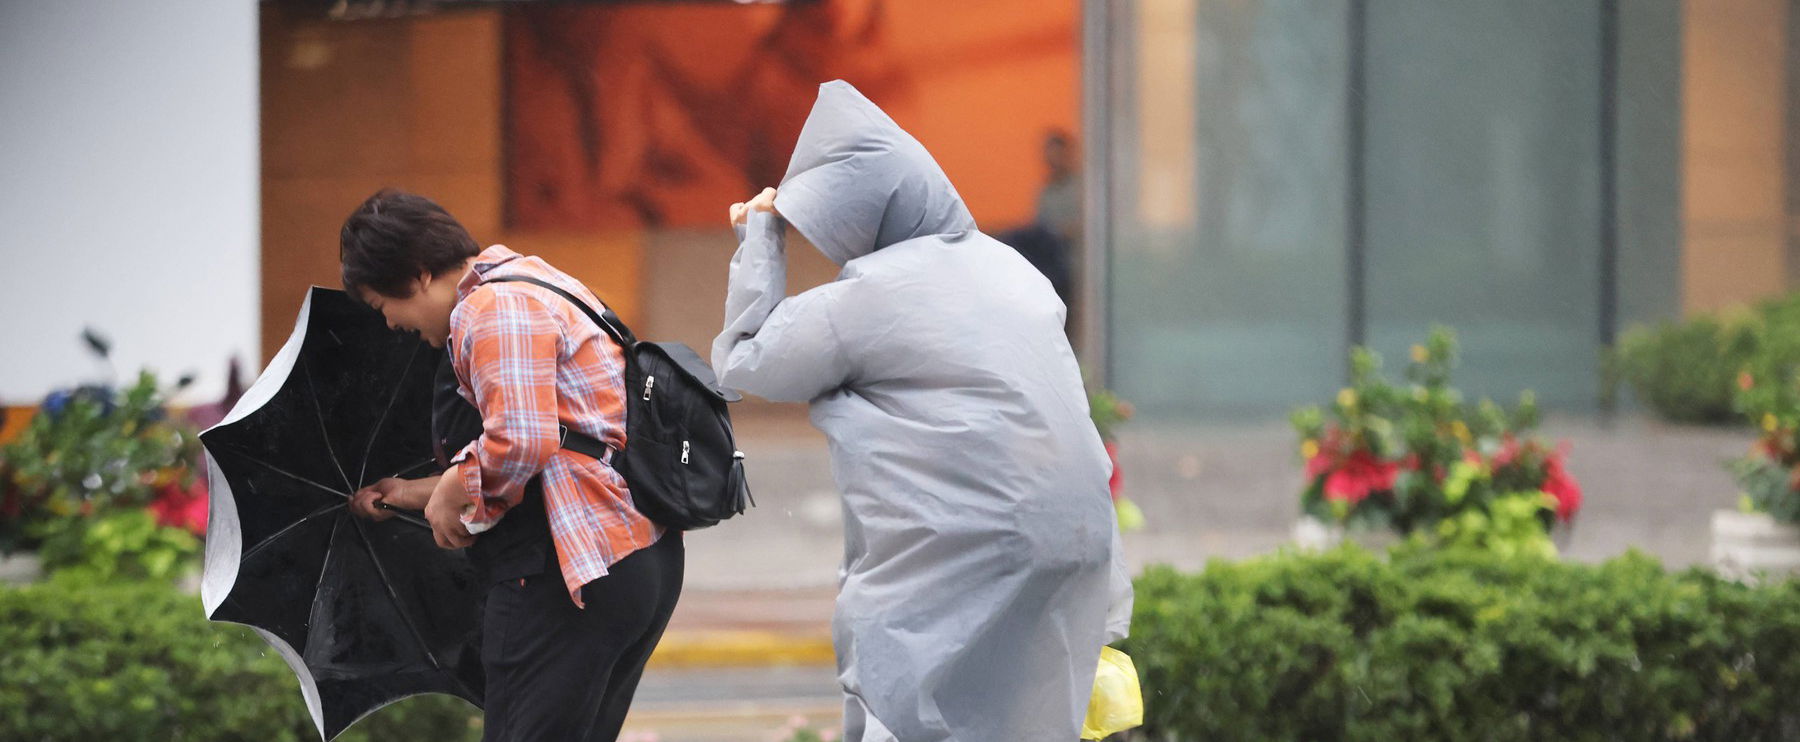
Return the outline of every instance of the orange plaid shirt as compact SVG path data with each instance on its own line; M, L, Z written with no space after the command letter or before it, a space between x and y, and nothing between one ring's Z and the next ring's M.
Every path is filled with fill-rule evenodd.
M463 518L473 531L492 525L522 499L527 481L541 473L546 512L565 584L575 604L581 606L580 587L608 573L608 568L627 555L656 542L664 531L635 510L625 481L607 462L560 449L559 423L618 450L626 444L623 350L579 309L546 288L522 282L484 283L499 276L528 276L556 284L598 309L603 306L580 282L536 259L497 245L485 249L459 284L449 335L453 365L460 382L460 393L481 411L484 432L453 458L474 506Z

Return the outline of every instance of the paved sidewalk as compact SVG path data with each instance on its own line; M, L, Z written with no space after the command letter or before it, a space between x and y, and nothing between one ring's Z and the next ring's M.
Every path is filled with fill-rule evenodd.
M786 742L786 738L776 736L777 730L799 719L815 730L837 730L841 723L841 703L832 667L695 668L675 669L653 666L646 671L621 739L632 740L632 734L655 733L657 742Z
M1127 557L1135 569L1157 562L1195 570L1213 557L1240 558L1274 550L1289 542L1299 512L1298 491L1302 477L1291 430L1279 423L1206 427L1159 427L1134 423L1122 429L1121 454L1126 493L1144 509L1148 527L1126 537ZM1746 450L1752 435L1744 430L1665 425L1635 416L1610 421L1593 418L1553 418L1543 427L1546 436L1571 443L1570 466L1586 496L1565 556L1597 561L1638 547L1676 568L1706 562L1709 547L1708 518L1713 509L1735 507L1737 490L1719 463ZM688 593L750 594L760 591L808 591L817 599L793 610L822 623L829 620L828 595L833 588L842 547L840 504L831 479L824 439L807 425L801 408L764 406L740 417L740 436L758 506L738 519L688 535Z
M831 667L835 665L829 625L836 588L827 586L807 589L729 590L694 589L684 592L664 637L651 661L652 666L662 668L769 666L800 666Z

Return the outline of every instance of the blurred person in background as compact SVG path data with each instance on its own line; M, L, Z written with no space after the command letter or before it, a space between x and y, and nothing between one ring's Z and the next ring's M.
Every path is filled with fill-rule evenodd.
M1051 129L1045 136L1042 152L1048 176L1038 195L1033 223L996 234L996 239L1014 248L1050 281L1055 292L1069 310L1070 315L1074 315L1073 276L1073 257L1081 235L1082 224L1080 183L1075 164L1074 144L1070 136L1060 129Z

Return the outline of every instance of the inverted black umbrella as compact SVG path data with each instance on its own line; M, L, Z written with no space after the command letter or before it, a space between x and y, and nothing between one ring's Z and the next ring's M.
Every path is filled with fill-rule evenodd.
M297 675L311 714L324 739L333 738L357 719L392 701L427 692L454 694L480 706L483 690L478 644L483 594L464 552L438 549L427 523L409 512L377 524L354 516L346 507L352 492L383 477L419 477L436 470L429 432L432 379L442 354L411 335L390 330L378 313L355 303L342 291L313 287L288 342L223 421L203 433L212 496L202 595L209 619L250 625L281 653Z

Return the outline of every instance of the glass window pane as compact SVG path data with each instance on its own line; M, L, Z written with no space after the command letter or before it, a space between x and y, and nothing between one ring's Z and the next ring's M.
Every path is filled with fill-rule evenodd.
M1324 399L1342 380L1346 321L1345 216L1346 3L1305 0L1143 0L1117 37L1125 45L1112 56L1129 64L1123 110L1114 112L1114 211L1109 286L1110 383L1149 417L1279 412L1296 400Z
M1592 405L1596 397L1599 338L1599 199L1600 31L1599 3L1562 0L1518 0L1502 3L1447 3L1440 0L1374 0L1368 4L1366 74L1366 222L1368 338L1394 366L1404 360L1407 346L1422 339L1431 323L1449 324L1461 333L1464 351L1460 385L1469 393L1511 398L1524 388L1536 389L1541 400L1567 408Z

